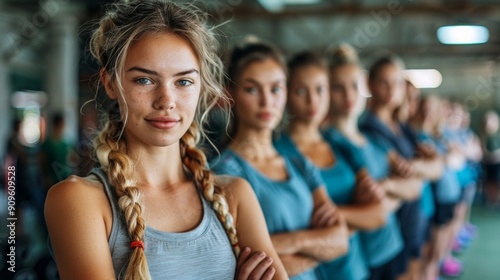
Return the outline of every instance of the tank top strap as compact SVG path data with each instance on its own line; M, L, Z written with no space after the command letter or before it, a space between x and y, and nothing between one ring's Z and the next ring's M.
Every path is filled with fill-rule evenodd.
M93 168L89 173L89 175L93 175L97 176L102 183L104 188L104 190L112 207L113 213L119 213L118 199L118 195L116 191L113 186L109 183L107 176L102 169L98 168Z
M109 181L107 176L101 168L93 168L89 173L89 175L96 175L103 185L104 190L111 206L112 214L112 225L110 235L108 239L109 247L113 255L115 246L120 234L127 234L125 219L119 207L118 202L118 195L116 191Z

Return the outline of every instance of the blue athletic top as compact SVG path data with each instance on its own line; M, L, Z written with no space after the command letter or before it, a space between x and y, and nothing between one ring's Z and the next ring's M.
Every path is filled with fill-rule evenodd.
M446 166L441 177L435 182L431 183L435 189L435 199L438 204L446 204L455 203L459 200L461 195L460 182L459 182L455 171L452 170ZM446 143L441 139L434 137L423 131L419 131L418 135L422 143L426 143L433 146L439 154L444 155L447 151Z
M263 212L270 235L273 234L291 232L310 228L310 220L312 216L314 205L312 193L320 186L324 185L318 170L310 162L298 157L293 157L282 153L288 175L288 179L280 181L270 179L255 168L231 149L227 149L221 154L221 158L214 160L212 168L218 174L226 174L241 177L247 180L251 185L254 190ZM318 279L315 273L314 268L291 278L295 280L310 280Z
M373 268L379 267L394 258L403 248L403 242L398 222L394 213L388 215L386 224L381 228L370 231L360 231L361 242L369 266ZM343 141L351 144L353 146L344 146L351 149L351 154L354 154L357 162L356 165L367 169L370 175L376 180L382 180L388 176L390 168L387 153L391 150L385 143L378 143L369 138L365 145L361 146L355 144L335 129L331 127L331 132L332 136L338 138L338 141Z
M323 180L326 184L325 186L330 197L336 204L341 205L352 203L352 197L356 180L355 176L358 169L355 170L349 165L345 155L350 154L351 150L347 148L348 143L334 145L333 141L329 141L325 138L329 144L336 159L334 166L320 169ZM349 250L347 254L332 261L320 265L316 270L320 279L332 279L355 280L368 279L369 273L362 248L359 234L356 233L350 236L349 243ZM288 135L283 135L275 141L276 148L282 153L304 158L305 160L309 161L298 149ZM353 157L348 158L357 164L358 160Z
M405 251L409 252L408 254L414 257L418 257L420 253L420 247L424 241L425 232L424 231L425 221L433 215L427 215L425 205L429 208L433 202L432 193L429 189L428 183L423 186L421 198L414 201L403 203L397 212L397 216L400 223L400 227L405 245ZM407 159L412 159L417 145L415 136L409 127L399 124L400 134L396 134L375 115L367 109L359 119L359 127L362 132L369 137L379 143L385 143L403 157Z
M403 248L403 242L398 222L394 213L390 213L387 218L386 224L381 228L369 231L361 231L360 234L363 248L367 259L368 265L372 268L376 268L381 266L391 260L399 254ZM374 180L379 181L389 176L390 167L388 157L389 148L383 143L378 143L367 137L367 142L361 146L357 146L361 152L365 167Z
M468 161L461 170L455 171L458 181L461 187L465 188L474 183L479 179L479 176L476 163ZM448 129L443 130L443 139L448 142L454 142L461 146L466 145L468 140L474 136L473 132L468 129L458 129L454 130Z

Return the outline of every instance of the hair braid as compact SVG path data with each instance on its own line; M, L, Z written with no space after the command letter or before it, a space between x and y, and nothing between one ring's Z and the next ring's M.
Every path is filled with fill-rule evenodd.
M239 255L240 249L238 245L238 239L236 230L234 226L234 221L232 216L229 211L227 201L221 188L215 184L215 177L212 171L206 168L207 161L203 152L195 147L200 137L196 123L194 121L188 130L180 140L181 150L181 156L186 167L190 172L197 187L215 211L219 220L223 226L230 241L234 252L237 258Z
M127 227L127 231L131 241L143 241L145 228L145 222L142 216L142 207L140 203L140 192L133 179L133 163L126 153L126 145L125 140L120 137L122 129L122 122L109 120L102 131L94 141L94 145L97 157L110 182L115 188L119 197L118 204L124 214ZM151 279L144 250L140 247L132 248L132 252L124 277L126 279Z

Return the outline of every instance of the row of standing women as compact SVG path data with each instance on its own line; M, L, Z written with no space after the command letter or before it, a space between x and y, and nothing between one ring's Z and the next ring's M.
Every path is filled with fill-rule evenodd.
M415 96L417 89L402 76L403 65L398 59L390 57L381 58L371 66L367 79L368 92L363 91L366 81L354 50L345 44L323 57L311 52L296 54L286 65L280 52L271 46L263 43L250 43L234 49L227 64L228 81L226 87L233 101L231 126L227 143L220 146L223 152L212 160L215 173L233 175L247 179L255 192L262 208L273 244L290 277L296 279L438 279L440 272L455 276L461 273L460 264L449 255L453 241L464 220L466 203L462 203L464 190L475 181L473 166L468 165L466 155L443 129L438 98L430 96L421 98ZM336 253L325 255L336 227ZM335 207L330 213L325 211L324 200L329 200ZM343 237L348 240L347 253L338 243ZM317 244L313 251L301 247L301 243ZM325 229L331 229L332 233L322 235Z
M412 110L414 104L404 94L406 85L401 75L401 63L392 59L381 59L370 68L368 78L369 100L361 97L362 71L354 51L345 45L328 55L329 62L311 52L297 55L287 64L280 52L267 44L249 43L234 49L226 66L227 80L223 82L223 66L217 52L217 42L202 13L193 8L158 0L145 1L125 1L112 4L93 32L90 49L100 66L99 78L112 105L107 109L106 120L94 142L95 167L87 177L72 176L51 188L46 199L45 213L52 251L62 279L272 279L413 279L437 277L439 263L449 251L448 241L454 233L453 221L458 219L461 190L457 173L464 161L459 149L449 145L446 132L437 138L438 120L435 98L424 98L418 102L419 110ZM220 147L221 155L212 159L210 166L198 145L202 136L214 126L206 122L210 109L226 103L225 91L230 96L232 117L228 140ZM217 173L242 177L215 176L211 169ZM281 134L273 135L279 125Z

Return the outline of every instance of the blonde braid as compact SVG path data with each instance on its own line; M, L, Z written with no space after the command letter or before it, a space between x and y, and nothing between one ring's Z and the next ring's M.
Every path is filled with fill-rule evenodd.
M229 211L227 201L221 188L214 183L215 175L206 166L207 161L203 152L196 147L200 137L196 122L193 122L189 129L180 140L181 150L181 156L184 164L190 172L197 187L207 201L210 202L212 207L215 211L219 220L223 226L229 239L236 257L238 257L240 252L240 248L238 245L238 239L236 230L234 226L234 221L232 216Z
M141 215L142 213L142 207L139 201L140 197L140 192L133 179L133 163L126 153L126 145L125 140L120 137L122 129L122 122L109 120L102 131L93 142L97 157L112 186L115 186L118 196L118 205L124 214L128 233L131 241L139 241L143 243L145 227L145 222ZM131 248L132 251L124 277L126 279L151 279L145 254L144 249L140 247Z

